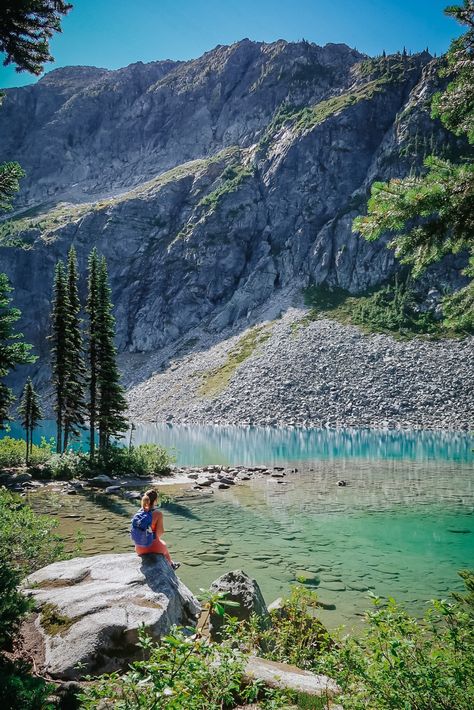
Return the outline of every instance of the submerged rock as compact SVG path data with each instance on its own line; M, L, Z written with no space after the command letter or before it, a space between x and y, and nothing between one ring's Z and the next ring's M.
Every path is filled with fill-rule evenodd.
M126 554L106 554L54 563L30 575L25 582L25 594L34 597L38 612L34 623L42 642L42 648L35 648L33 652L44 659L41 670L55 678L74 680L87 673L98 674L124 668L141 653L136 646L139 627L144 624L148 633L156 640L169 632L172 625L184 625L195 622L200 607L196 598L180 580L162 555L149 554L139 557L134 553Z
M105 474L100 474L88 480L87 482L90 486L102 488L107 488L114 485L115 481L109 476Z

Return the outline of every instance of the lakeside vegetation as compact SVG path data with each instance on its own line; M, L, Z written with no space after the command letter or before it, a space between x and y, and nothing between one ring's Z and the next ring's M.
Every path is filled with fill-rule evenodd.
M366 333L386 333L398 338L426 337L431 339L461 337L474 333L474 309L466 309L460 314L458 308L454 309L452 304L456 295L446 296L442 301L442 310L435 314L430 307L423 304L424 297L416 290L414 282L405 276L396 277L386 285L370 290L364 294L355 295L342 288L324 285L311 286L304 290L304 300L310 311L295 326L295 331L322 317L332 318L344 324L358 325Z
M128 673L104 675L81 693L81 707L92 710L98 706L123 710L154 707L185 710L233 708L242 703L258 701L258 708L274 710L292 707L323 710L332 706L328 697L309 697L302 693L267 688L245 677L245 661L252 655L297 666L335 679L343 691L335 701L347 710L398 710L403 707L419 710L470 710L474 703L474 574L462 572L467 594L455 594L451 599L431 601L423 620L413 618L392 599L384 601L374 598L374 610L367 612L364 632L358 638L328 633L315 614L318 605L317 594L300 586L294 587L279 609L272 611L268 623L254 616L244 623L233 620L230 609L222 642L213 644L199 630L192 635L177 629L156 644L143 631L139 643L148 658L132 664ZM226 597L211 595L206 608L214 613L225 614Z
M34 478L42 480L69 480L73 478L86 478L103 473L119 475L128 475L145 476L169 474L175 459L173 452L160 445L151 443L125 447L117 445L110 447L106 455L95 461L91 461L89 453L85 451L70 449L59 454L55 452L56 446L54 439L47 440L43 437L39 445L32 444L27 464L26 442L5 435L0 441L0 473L14 470L17 472L28 471Z

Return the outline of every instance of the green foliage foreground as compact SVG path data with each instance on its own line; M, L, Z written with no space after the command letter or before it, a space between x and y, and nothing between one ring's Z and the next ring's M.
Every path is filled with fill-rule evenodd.
M12 638L16 631L23 615L30 609L30 602L17 591L17 587L24 576L57 559L64 552L60 538L54 532L57 522L48 517L35 514L29 506L17 495L0 488L0 648Z
M450 601L440 600L431 602L423 619L416 620L390 598L386 603L374 598L374 610L366 614L366 626L360 636L331 638L315 615L318 603L314 592L296 586L281 608L271 612L271 626L263 629L255 617L245 624L229 620L226 637L221 644L213 644L199 632L175 630L156 645L143 632L140 638L145 660L132 664L128 673L104 675L85 690L81 697L81 707L90 710L97 707L123 710L161 708L165 710L213 710L236 707L239 703L258 700L261 708L329 708L326 699L310 699L288 692L264 690L260 684L246 682L244 676L245 659L252 653L273 660L295 664L318 673L326 673L339 683L343 693L337 700L347 710L472 710L474 701L474 573L461 572L468 594L453 596ZM214 599L210 604L221 605L223 601Z

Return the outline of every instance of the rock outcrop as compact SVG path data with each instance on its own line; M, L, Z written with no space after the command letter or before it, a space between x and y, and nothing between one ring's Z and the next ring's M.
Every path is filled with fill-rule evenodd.
M256 580L250 578L246 573L241 570L234 570L223 575L214 581L211 585L211 591L225 594L225 601L235 602L239 606L226 609L226 613L236 618L240 621L247 620L253 615L257 615L263 624L267 623L269 619L269 614L260 588ZM218 640L224 621L224 617L213 612L210 619L210 635L213 640Z
M179 579L161 554L140 556L133 554L106 554L54 563L30 575L25 582L25 593L34 598L38 611L34 624L43 646L33 650L41 660L42 671L54 678L72 680L89 673L96 674L113 671L126 667L130 661L138 657L139 650L136 646L138 630L142 623L153 638L158 639L167 633L172 625L183 625L195 623L200 607L196 599Z

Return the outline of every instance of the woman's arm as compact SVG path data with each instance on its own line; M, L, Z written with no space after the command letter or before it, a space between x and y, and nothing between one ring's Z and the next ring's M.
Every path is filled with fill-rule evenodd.
M153 518L154 516L154 528L153 528L158 538L165 533L164 532L163 517L163 513L160 511L154 511Z

